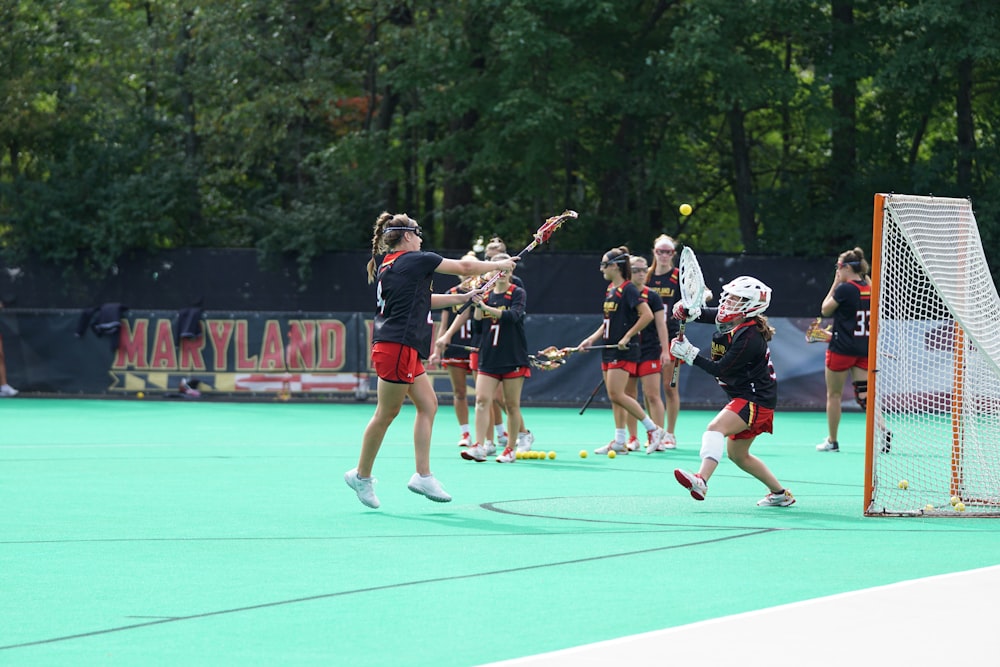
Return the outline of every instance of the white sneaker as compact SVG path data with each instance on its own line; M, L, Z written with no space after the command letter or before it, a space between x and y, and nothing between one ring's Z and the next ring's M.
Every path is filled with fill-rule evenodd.
M491 441L487 441L484 445L486 456L492 456L496 454L497 448L495 444Z
M831 441L828 436L824 441L816 446L816 450L820 452L839 452L839 443L836 441Z
M594 450L594 454L604 455L608 454L608 452L612 450L619 454L627 455L629 451L627 444L618 442L613 440L606 445Z
M376 480L372 477L362 478L358 475L357 467L345 473L344 478L348 486L355 490L358 498L364 505L376 509L380 507L380 503L374 492L373 487Z
M3 384L5 385L0 386L0 397L14 397L20 392L8 384Z
M497 441L500 446L506 448L509 441L508 433L505 430L502 434L497 437Z
M532 432L530 430L526 432L519 434L517 439L516 448L517 451L522 452L530 451L535 438Z
M640 447L638 440L636 436L631 436L626 443L626 447L630 452L635 451L639 451Z
M471 443L471 437L469 432L464 432L458 443L458 447L468 447Z
M775 506L786 507L795 503L796 501L791 492L786 489L780 494L769 493L756 504L759 506Z
M425 478L418 473L414 473L410 480L407 488L413 492L424 496L430 500L441 503L450 502L452 498L441 486L432 473Z
M658 427L653 430L647 432L648 442L647 441L646 451L647 455L659 450L659 446L663 444L666 433L663 428Z
M656 451L660 451L673 450L677 448L675 434L667 432L665 435L662 443L658 446Z
M674 473L676 481L684 487L689 490L691 496L696 500L701 501L705 500L707 493L707 484L703 478L698 474L693 474L681 469L675 469Z
M485 462L487 457L486 448L480 444L475 444L460 452L460 454L463 459L481 462Z
M506 447L500 456L496 457L496 461L500 463L511 463L515 462L516 458L516 450L510 447Z

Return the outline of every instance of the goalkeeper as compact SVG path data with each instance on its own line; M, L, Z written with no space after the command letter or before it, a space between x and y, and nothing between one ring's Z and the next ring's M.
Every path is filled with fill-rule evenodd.
M826 439L815 447L821 452L839 452L838 432L842 411L843 390L849 374L852 380L855 399L864 411L867 404L867 383L871 285L868 275L870 269L862 248L855 248L841 253L837 259L835 277L828 293L822 302L821 311L822 317L833 317L833 329L825 360L826 408L828 435Z
M755 277L740 276L724 286L718 309L700 309L688 313L682 300L674 306L673 314L676 319L715 321L717 329L711 343L711 359L699 355L699 350L686 339L673 339L670 348L672 355L714 376L729 396L729 402L711 421L703 435L700 456L703 461L697 474L678 468L674 472L676 481L687 489L695 500L704 500L707 493L707 482L722 460L724 448L735 464L767 486L769 493L756 505L786 507L796 502L791 492L784 488L762 460L748 451L758 434L772 432L774 407L777 401L777 384L768 346L774 331L763 314L770 302L771 289Z

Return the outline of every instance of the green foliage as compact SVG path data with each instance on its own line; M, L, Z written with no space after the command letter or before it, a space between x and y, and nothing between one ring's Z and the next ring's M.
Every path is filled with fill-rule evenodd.
M819 255L870 243L872 194L884 191L970 196L983 223L999 214L1000 125L998 5L977 0L695 1L465 0L450 3L221 1L202 3L63 0L53 3L0 1L0 100L0 242L9 258L33 256L102 274L130 251L187 246L256 247L264 262L294 258L305 281L313 258L326 251L370 247L371 223L381 210L408 211L433 231L430 247L468 248L477 236L502 235L513 247L527 242L542 219L569 207L582 215L553 242L561 250L602 251L622 243L642 252L664 231L705 251ZM969 71L972 144L958 143L956 95L963 71ZM1000 237L983 224L988 256L1000 256ZM676 212L684 201L696 209L687 219Z

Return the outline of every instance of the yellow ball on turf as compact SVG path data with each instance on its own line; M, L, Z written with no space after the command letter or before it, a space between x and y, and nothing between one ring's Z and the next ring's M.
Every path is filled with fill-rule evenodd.
M679 211L682 216L689 216L692 212L692 206L686 203L684 203L679 206Z
M898 488L904 490L908 489L909 483L908 485L908 481L904 479L898 482Z
M585 450L580 450L579 454L580 458L587 458L588 454L589 453Z
M959 496L956 495L951 497L950 501L952 505L953 506L957 505L961 500Z
M555 451L549 451L547 455L549 459L555 459L557 455Z
M926 504L924 510L927 512L935 511L933 510L935 509L933 504Z
M615 458L617 455L615 451L616 450L609 450L607 454L608 458Z
M516 460L520 460L523 459L523 453L520 451L516 451L515 454L515 458Z
M965 507L964 503L960 502L958 502L958 503L954 505L954 509L959 512L964 512L966 508Z
M143 399L145 394L141 391L139 391L138 393L137 391L136 397L139 399Z

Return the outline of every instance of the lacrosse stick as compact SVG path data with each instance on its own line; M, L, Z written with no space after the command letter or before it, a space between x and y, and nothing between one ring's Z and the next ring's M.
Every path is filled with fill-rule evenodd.
M533 241L518 253L514 256L519 259L531 251L539 245L549 240L554 231L560 227L566 220L578 218L577 212L567 209L561 214L548 218L538 229L533 236ZM496 272L480 289L486 293L500 278L500 272ZM472 305L472 301L468 301L458 310L457 314L463 313Z
M619 349L617 345L593 345L585 350L579 347L570 347L558 348L551 346L537 352L537 356L541 356L551 360L563 360L572 354L579 352L597 349Z
M682 305L689 312L704 306L706 299L706 286L700 265L694 252L689 246L685 246L682 251L679 262L679 285ZM679 359L675 359L673 372L670 387L676 387L679 376ZM683 319L679 327L678 340L684 340L684 336L687 320Z
M585 411L593 401L597 394L604 385L604 380L602 379L592 392L578 414L583 415Z
M822 317L817 317L808 327L805 333L805 338L808 343L822 342L826 343L832 341L832 325L822 329Z

